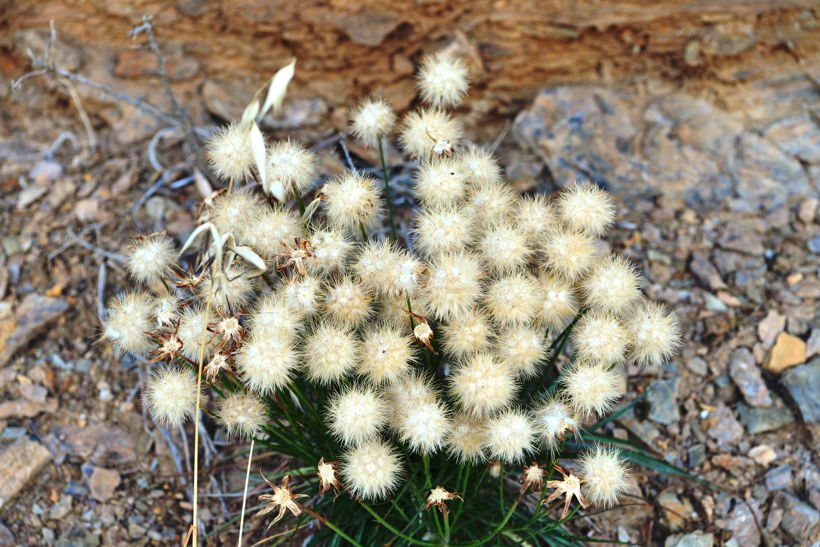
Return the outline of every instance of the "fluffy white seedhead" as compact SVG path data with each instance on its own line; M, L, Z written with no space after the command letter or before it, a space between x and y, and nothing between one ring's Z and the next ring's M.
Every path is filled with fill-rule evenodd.
M395 123L396 117L391 107L384 99L378 98L370 98L361 102L359 106L354 110L351 116L352 123L350 128L353 135L369 146L377 146L380 137L389 135Z
M141 355L146 353L154 347L154 343L148 332L154 329L154 300L148 293L129 293L124 296L111 299L108 304L102 337L112 343L118 352L126 352L136 355Z
M365 332L361 348L358 371L376 385L394 382L409 370L411 362L415 360L415 353L412 338L404 334L399 329L386 325L369 327Z
M340 324L349 328L355 328L363 324L372 311L372 296L362 285L354 281L349 277L345 277L335 283L326 287L324 300L322 304L324 312L332 319Z
M665 364L676 351L680 344L680 327L676 316L670 312L661 304L645 300L627 313L627 328L631 335L633 343L631 357L638 365L656 367Z
M218 178L224 181L241 182L251 174L254 166L254 160L247 129L237 124L230 124L218 130L211 138L206 149L206 154L209 164Z
M397 487L402 469L401 462L397 453L390 445L381 440L371 440L358 445L344 454L341 469L346 485L350 488L354 495L367 500L377 500L385 497Z
M352 232L358 233L362 227L367 230L372 229L380 222L384 208L380 192L375 179L367 175L361 175L350 172L346 172L334 178L324 186L322 190L323 202L328 219L333 226Z
M543 241L542 249L544 256L544 264L548 269L561 275L572 282L591 269L598 259L599 253L593 238L580 232L568 230L555 229L548 233Z
M470 462L474 463L485 459L484 449L484 445L486 437L485 432L484 421L469 414L458 414L453 417L451 428L446 440L448 451L451 454L462 463Z
M521 324L531 321L535 314L540 303L537 292L538 286L535 278L526 273L516 273L497 279L488 286L484 300L484 304L492 319L503 325Z
M545 344L545 335L543 331L526 325L514 325L502 329L497 335L494 346L494 350L504 365L509 367L517 375L522 378L531 378L537 371L537 364L544 358L546 349Z
M615 255L611 255L596 264L587 277L582 280L581 285L585 303L587 308L618 314L623 312L641 297L640 288L640 279L633 265L625 258Z
M407 444L413 452L428 453L436 452L443 445L445 437L451 427L445 406L434 398L430 398L411 405L402 405L395 409L395 419L391 424L403 442Z
M130 246L127 256L127 261L126 265L133 279L143 283L154 283L168 275L175 261L176 253L172 240L166 234L153 234L135 239Z
M246 190L235 190L229 193L223 193L214 199L209 211L209 217L221 236L226 237L229 233L242 240L248 229L248 219L258 216L264 209L260 204L258 198Z
M300 143L289 139L276 142L269 146L265 177L263 188L265 192L273 196L282 195L288 196L293 195L294 189L299 192L305 190L314 180L318 172L316 156L313 152L307 149Z
M389 414L389 405L373 388L353 386L335 396L331 401L328 412L329 420L329 427L332 433L345 445L358 444L375 439L382 428L386 425Z
M516 385L512 371L501 363L491 355L486 353L478 353L469 357L455 369L450 378L450 392L458 401L464 410L478 417L485 416L508 406L512 400L515 391Z
M471 144L459 154L458 159L461 164L461 168L468 180L468 183L474 186L486 184L493 184L501 181L501 171L500 167L490 151L484 149Z
M535 428L526 413L516 410L508 410L486 421L485 429L485 446L491 458L512 464L522 461L528 453L532 452L535 439Z
M549 204L545 195L539 193L533 196L527 196L518 201L514 214L514 221L516 228L526 236L528 244L534 249L539 248L549 232L557 226L556 214L553 206Z
M327 274L336 271L340 272L344 270L346 260L352 250L354 245L341 230L325 229L315 231L309 240L309 247L314 256L306 262L307 269L312 273Z
M212 300L212 308L221 309L227 312L235 310L248 304L256 287L255 278L248 275L248 271L242 264L233 264L225 267L223 271L212 271L198 289L198 296L202 302L207 302L210 292L213 291Z
M585 361L599 363L609 366L621 363L625 357L630 341L629 333L624 327L619 319L613 315L600 312L587 312L574 327L572 340L576 350L579 361Z
M177 335L183 345L180 353L194 362L199 362L201 347L203 351L203 357L205 363L209 360L219 341L218 337L207 330L208 324L217 320L214 314L206 315L204 306L187 308L181 314Z
M476 220L483 227L491 226L510 218L516 204L517 196L511 188L502 182L483 182L473 186L469 193L465 207L465 213Z
M620 495L627 489L627 468L626 463L620 456L619 452L615 449L596 446L594 450L585 453L580 460L580 473L584 490L587 498L592 504L607 507L616 504Z
M576 364L562 376L561 382L574 410L584 418L588 418L596 415L601 416L610 410L614 401L620 397L619 387L619 378L617 373L606 365L598 363L599 364Z
M416 248L426 256L434 256L445 253L452 253L462 251L473 241L476 232L473 220L457 207L445 207L432 209L422 209L414 219L415 226L414 231L416 237L415 242Z
M485 264L493 271L500 274L509 273L521 268L527 264L532 253L528 245L526 235L511 224L504 222L489 227L478 240L477 247Z
M302 325L302 315L293 311L281 294L273 293L263 297L256 305L256 309L249 315L249 330L261 337L294 337Z
M577 314L579 310L579 304L572 284L562 277L555 275L543 274L539 277L537 293L540 301L536 313L536 320L543 326L557 332L561 332Z
M596 185L586 182L570 186L561 193L557 201L557 208L560 219L571 229L580 231L595 237L602 236L614 220L615 209L611 201L609 194Z
M437 256L429 266L426 282L423 288L423 298L427 307L439 319L446 320L463 315L472 307L481 295L481 283L483 275L479 262L474 256L464 252Z
M532 413L534 425L538 434L548 449L552 451L556 450L560 442L564 440L567 432L575 432L579 426L580 422L575 410L560 397L552 396L545 399Z
M454 148L462 136L462 125L446 113L437 109L421 109L421 110L409 113L405 118L400 136L400 143L405 152L414 159L428 160L435 157L451 155Z
M275 259L275 255L288 251L285 244L295 247L297 238L304 238L304 225L300 217L292 211L287 210L277 207L264 207L249 212L251 216L246 216L240 239L244 244L249 246L258 254L265 259L271 261L281 262L281 258Z
M490 347L493 329L487 317L477 310L473 309L462 316L456 318L441 327L442 341L442 347L449 356L460 359L474 353L487 351Z
M421 68L417 76L417 85L423 101L437 108L446 108L456 106L460 104L467 91L469 85L467 68L461 60L452 54L439 52L425 57L422 63Z
M281 333L264 336L254 330L242 346L236 357L236 366L245 384L253 391L260 394L270 393L284 386L290 381L292 374L298 363L298 358L293 346L294 339L292 335Z
M187 370L168 367L159 369L151 375L147 381L144 392L144 401L154 420L163 425L176 426L188 418L192 417L196 409L197 387L197 382L194 374Z
M357 362L358 342L355 336L348 328L329 322L320 323L306 338L302 348L303 361L310 379L318 383L326 385L339 380L355 368Z
M414 193L424 208L433 207L452 207L465 199L467 192L467 179L458 161L450 157L440 157L424 163L419 167L415 179Z
M293 275L285 280L284 285L281 290L282 297L290 309L296 314L305 318L309 317L316 313L320 305L322 284L320 278L310 275L303 276L297 275Z
M389 241L370 241L362 250L353 268L364 286L380 294L390 296L400 296L406 294L413 294L419 283L421 274L423 270L421 263L404 250Z
M217 413L220 421L231 435L238 435L248 438L255 436L266 421L267 414L264 403L254 394L246 392L235 392L228 395L220 401Z

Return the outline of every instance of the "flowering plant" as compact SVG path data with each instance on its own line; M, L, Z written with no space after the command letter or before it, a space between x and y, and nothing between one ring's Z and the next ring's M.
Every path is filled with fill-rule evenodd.
M398 133L401 147L417 164L412 192L411 238L399 238L384 150L397 116L380 98L366 99L352 115L351 134L381 154L382 182L354 168L327 181L317 193L309 191L318 174L315 154L291 139L267 144L255 120L278 106L293 72L293 63L274 76L266 95L260 92L239 121L214 134L207 151L213 170L228 186L204 199L199 225L179 252L164 233L135 238L129 257L129 272L144 288L111 300L102 335L121 351L150 356L155 367L144 388L144 401L157 423L176 425L205 411L233 434L251 441L265 446L308 466L265 479L272 491L259 497L262 515L277 513L270 526L287 517L321 524L310 537L313 543L372 545L383 543L477 545L492 541L566 543L574 538L565 525L581 508L613 506L626 488L629 455L593 431L603 425L619 396L624 363L660 367L678 347L678 325L673 314L642 296L640 276L627 260L608 252L600 239L614 220L615 209L608 195L592 183L574 183L555 196L521 195L505 182L491 152L462 143L462 127L446 109L458 106L468 89L467 68L453 55L437 54L425 60L418 76L419 95L427 105L405 116ZM213 404L204 404L203 385L216 395ZM194 456L196 464L199 427L195 427ZM194 523L198 481L194 475Z

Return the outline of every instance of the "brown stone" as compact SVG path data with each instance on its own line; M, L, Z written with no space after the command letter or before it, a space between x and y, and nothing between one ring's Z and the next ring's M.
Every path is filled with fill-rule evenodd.
M30 294L19 304L14 312L0 319L0 366L4 365L17 351L23 347L47 325L56 319L68 309L69 305L65 300L34 294Z
M0 454L0 509L20 491L40 470L51 458L51 453L42 445L25 437L21 437Z
M114 494L114 492L121 482L120 474L116 470L103 468L99 467L95 467L92 472L89 478L89 485L92 497L102 502L108 501Z
M790 334L783 332L778 336L775 344L769 353L765 365L766 369L773 372L779 373L790 367L803 363L806 355L806 343L799 338Z

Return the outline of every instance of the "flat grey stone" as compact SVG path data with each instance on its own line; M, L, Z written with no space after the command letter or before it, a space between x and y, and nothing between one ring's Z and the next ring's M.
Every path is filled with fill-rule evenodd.
M700 531L691 532L693 533L671 535L666 538L664 545L664 547L712 547L714 543L714 538L713 534Z
M765 480L766 488L771 491L786 489L792 483L792 468L789 464L784 464L768 471L765 476Z
M793 496L780 491L777 498L777 502L784 508L784 513L781 525L782 528L797 541L803 544L813 539L818 532L818 528L820 528L820 513L812 507Z
M760 368L756 365L754 357L750 350L744 347L737 348L731 358L729 369L730 376L741 392L747 404L754 407L769 407L773 404L768 389L762 377Z
M804 421L814 423L820 421L820 358L815 358L809 363L792 368L785 372L780 381L785 385L794 401L798 406Z
M793 422L795 418L793 414L778 397L773 397L773 403L771 407L767 408L759 408L751 407L741 402L738 405L738 411L741 420L750 434L755 434L770 431Z
M648 415L649 419L661 424L667 425L678 422L679 416L679 411L677 403L677 396L680 379L678 377L669 379L659 379L652 382L649 388L650 390L647 396L650 406L650 410Z

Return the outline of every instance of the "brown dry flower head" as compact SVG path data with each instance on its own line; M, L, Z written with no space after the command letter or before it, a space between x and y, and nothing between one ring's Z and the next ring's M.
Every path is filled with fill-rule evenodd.
M449 492L441 486L431 489L430 494L429 494L424 505L424 509L428 510L432 507L438 507L441 513L447 514L448 509L445 503L454 499L458 499L463 501L460 493L453 493Z
M339 495L339 491L341 484L338 478L338 463L333 461L331 462L325 462L324 457L321 457L317 465L317 475L319 479L319 493L322 495L332 488L333 488L337 496Z
M551 480L547 482L547 488L554 488L555 490L550 496L544 499L542 503L549 504L563 495L566 495L564 506L560 518L563 519L568 515L571 502L573 497L577 499L582 508L586 509L589 505L581 490L581 480L575 476L571 468L568 475L559 465L554 465L554 469L558 471L562 476L564 480Z
M291 489L290 484L290 476L286 475L282 480L281 485L277 485L269 481L262 473L262 477L265 481L273 490L273 494L263 494L258 497L259 502L267 502L267 505L256 514L257 519L277 509L279 514L268 524L268 529L284 517L287 511L290 511L293 516L298 517L302 512L302 505L295 500L308 496L305 494L294 494Z

